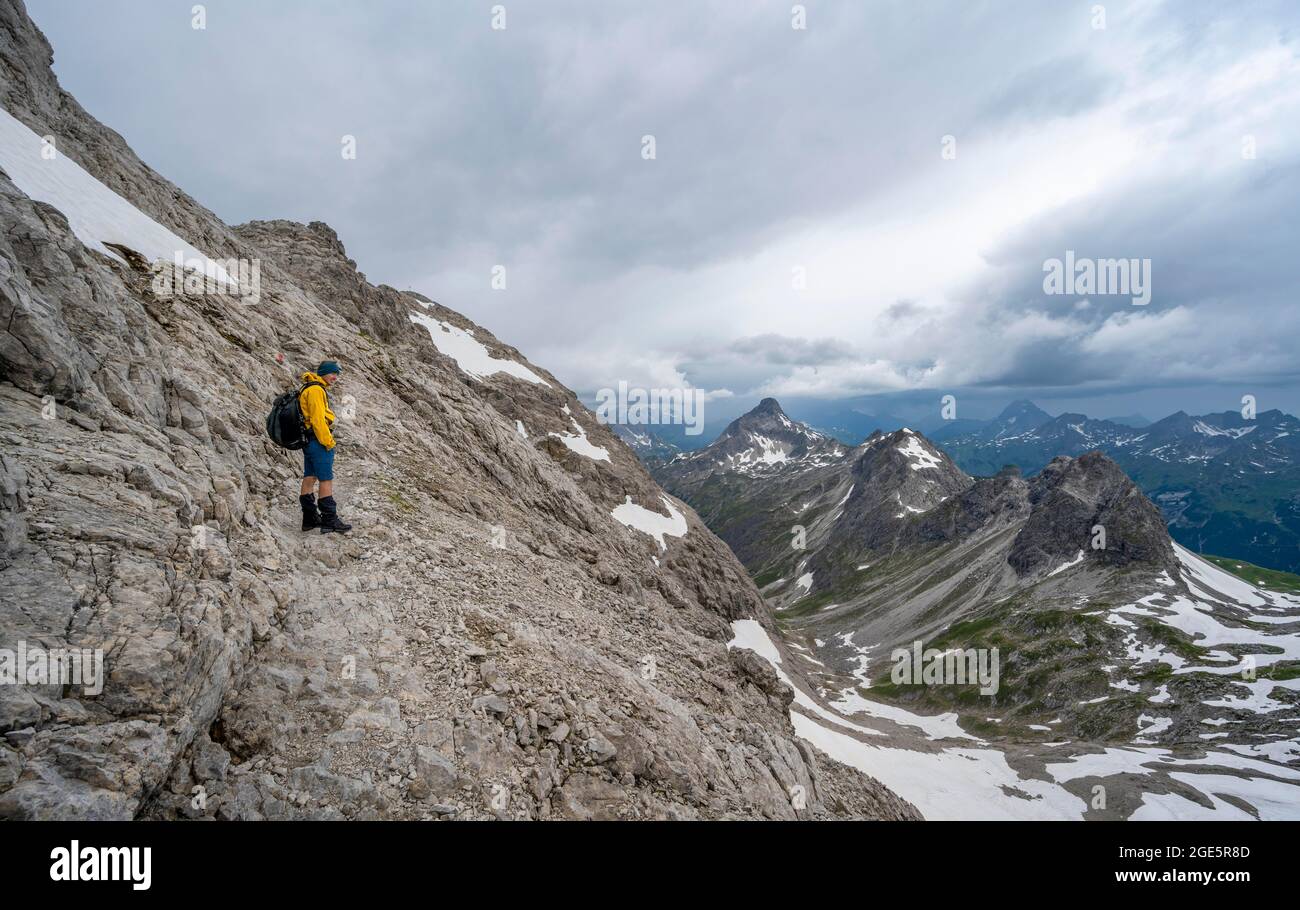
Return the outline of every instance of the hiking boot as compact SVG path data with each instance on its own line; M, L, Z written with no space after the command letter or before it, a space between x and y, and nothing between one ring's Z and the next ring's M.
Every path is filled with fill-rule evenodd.
M319 500L320 516L320 533L345 532L351 530L352 526L344 522L338 517L334 497L323 497Z
M308 531L320 526L321 522L321 515L317 508L313 494L300 495L300 502L302 510L302 531Z

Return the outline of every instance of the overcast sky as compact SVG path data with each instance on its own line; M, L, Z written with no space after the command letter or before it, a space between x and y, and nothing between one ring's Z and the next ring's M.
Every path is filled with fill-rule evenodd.
M978 417L1019 396L1097 416L1227 409L1253 393L1261 407L1300 411L1300 215L1300 3L1112 2L1086 2L806 2L806 29L792 28L792 2L581 2L505 0L505 29L494 29L491 1L208 2L205 29L192 29L191 0L26 0L54 47L57 75L91 113L121 133L143 159L232 224L259 217L328 221L371 281L418 290L481 323L582 394L617 384L703 387L723 411L765 395L927 401L951 392ZM1076 256L1151 260L1151 303L1135 307L1128 296L1044 294L1044 260ZM341 156L342 136L356 136L356 160ZM495 265L505 266L506 290L490 287ZM645 135L654 136L655 158L643 157Z

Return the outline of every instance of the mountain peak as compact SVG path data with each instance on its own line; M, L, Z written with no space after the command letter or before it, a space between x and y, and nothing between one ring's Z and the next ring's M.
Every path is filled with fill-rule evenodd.
M772 397L765 397L757 405L731 422L720 436L719 440L732 436L754 433L782 437L787 436L811 439L822 439L823 435L805 424L789 417L782 408L778 400Z
M1010 423L1031 428L1051 420L1052 416L1027 399L1021 399L1008 404L995 421L1002 423Z
M772 397L765 397L744 416L771 415L777 415L786 416L778 400Z
M859 448L855 468L859 473L871 473L879 470L882 463L886 459L905 469L903 473L905 477L915 472L938 468L944 473L954 472L965 476L951 460L947 454L918 431L905 427L892 432L875 431Z
M825 466L845 455L847 449L837 441L788 416L775 398L767 397L749 411L734 419L711 445L692 452L675 462L679 470L675 480L681 482L684 476L704 477L715 471L744 473L791 469L800 470Z
M1104 563L1117 567L1136 562L1176 572L1176 561L1166 525L1158 508L1144 495L1116 462L1100 451L1092 451L1076 457L1057 456L1030 482L1029 497L1032 512L1015 542L1007 560L1021 577L1068 561L1078 553L1089 553ZM1098 528L1105 529L1104 545L1093 550Z

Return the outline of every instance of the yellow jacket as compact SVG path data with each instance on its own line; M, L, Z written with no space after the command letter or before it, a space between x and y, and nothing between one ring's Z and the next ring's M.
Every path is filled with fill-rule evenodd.
M302 374L301 383L321 383L321 386L308 386L300 395L299 406L307 425L314 433L318 442L327 449L332 449L336 445L329 426L337 419L329 405L322 378L315 373L309 371Z

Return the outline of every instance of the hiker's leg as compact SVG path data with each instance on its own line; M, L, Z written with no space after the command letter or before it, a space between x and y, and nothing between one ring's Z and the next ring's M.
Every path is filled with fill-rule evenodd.
M308 481L320 484L319 498L323 499L332 496L333 464L333 450L327 449L312 437L304 449L304 479L301 494L306 495L312 491L312 487L308 485Z
M321 515L321 533L344 532L350 530L351 526L338 517L336 505L332 496L333 486L333 450L325 450L321 446L319 451L313 451L313 461L320 484L320 498L318 502Z
M320 526L320 515L316 501L312 493L308 492L299 495L302 512L302 530L307 531Z
M303 450L303 477L300 489L300 496L313 494L317 481L318 472L313 457L313 440L309 440Z
M317 480L317 472L310 445L304 451L304 461L303 478L300 488L300 503L302 511L302 531L311 530L320 526L320 514L313 493Z

